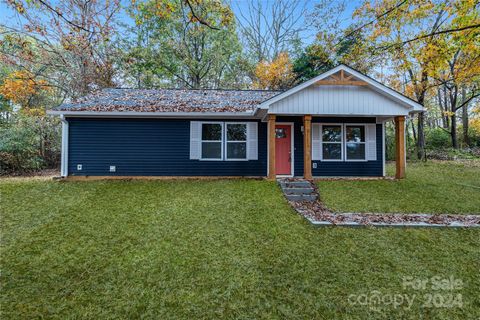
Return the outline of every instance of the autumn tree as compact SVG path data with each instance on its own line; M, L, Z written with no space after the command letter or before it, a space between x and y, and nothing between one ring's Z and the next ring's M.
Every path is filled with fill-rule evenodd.
M385 0L373 3L366 1L356 12L356 16L363 20L363 30L368 35L367 39L371 46L370 50L373 54L384 55L391 61L390 65L393 69L392 82L403 82L404 92L422 104L429 105L425 102L430 92L439 83L431 76L438 68L438 58L443 55L442 51L447 49L443 46L438 46L444 37L448 35L456 36L462 36L462 32L456 32L465 26L469 26L466 32L471 32L471 21L459 18L463 15L458 8L468 8L474 11L478 3L466 1L401 0ZM417 124L417 152L419 158L425 158L425 145L424 136L425 114L419 113Z
M441 34L433 38L429 48L430 52L429 56L433 67L430 75L439 87L438 94L443 94L443 116L448 117L449 131L453 147L458 149L457 126L458 111L461 111L464 143L469 144L468 128L469 124L469 105L473 106L472 102L480 96L480 27L465 29L450 33ZM447 28L452 30L464 28L462 26L480 24L480 10L477 11L479 2L455 2L450 6L445 6L446 17L449 22Z
M287 89L292 86L295 80L295 74L293 71L293 65L290 60L288 53L282 51L272 62L267 62L263 61L258 64L255 70L255 74L257 78L255 85L258 88L263 89L278 90L282 90Z
M86 1L71 0L56 2L45 0L10 0L6 2L21 18L6 22L1 29L1 42L2 56L17 69L29 72L37 77L41 76L66 96L74 98L83 95L96 88L108 87L114 85L115 69L113 64L114 48L115 20L121 8L119 0L103 2L98 0Z
M0 94L5 99L24 108L31 108L40 107L45 108L41 101L44 100L44 95L49 93L50 88L45 80L41 79L35 79L34 75L26 71L15 71L8 75L0 84Z
M127 53L124 59L126 68L132 71L137 86L160 85L193 88L215 88L229 86L236 86L234 82L241 81L232 75L241 73L241 49L236 33L236 26L230 8L221 2L215 0L195 1L195 13L200 16L204 23L198 23L196 17L192 16L190 6L183 1L174 2L153 0L136 4L131 13L135 19L137 27L133 30L133 40L126 44Z

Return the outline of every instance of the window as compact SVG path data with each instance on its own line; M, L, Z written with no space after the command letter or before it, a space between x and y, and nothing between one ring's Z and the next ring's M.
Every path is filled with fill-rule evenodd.
M365 143L365 125L345 125L346 147L346 160L366 160Z
M226 123L226 159L231 160L245 160L247 157L247 125L244 123Z
M223 132L223 123L202 123L201 134L201 158L211 160L222 160L223 148L222 140Z
M276 138L287 138L286 131L284 128L276 128L275 131Z
M312 123L312 160L335 161L377 161L377 124L373 123L364 124L342 123Z
M322 125L322 154L323 160L342 160L342 125Z
M198 159L205 160L247 160L248 138L248 123L218 122L198 122L198 135L200 135L198 149Z

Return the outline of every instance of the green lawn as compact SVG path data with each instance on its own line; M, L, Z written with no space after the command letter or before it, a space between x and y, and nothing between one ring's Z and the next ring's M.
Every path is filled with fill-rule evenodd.
M414 213L455 213L459 214L480 213L480 161L468 162L419 162L407 163L407 178L399 181L390 180L352 181L341 180L333 181L319 181L318 185L322 199L331 210L339 212L368 212L391 213L399 212ZM387 174L394 176L394 164L388 164L387 169Z
M331 228L315 228L295 213L287 204L275 183L257 180L217 181L161 181L59 182L29 179L0 180L1 244L1 319L59 318L89 319L130 318L180 319L387 319L391 318L418 319L478 319L480 315L480 276L480 230L469 229ZM463 283L454 290L434 291L429 282L425 291L401 286L404 276L426 281L434 276L459 279ZM450 294L461 295L462 306L444 307L428 307L428 295L434 293L447 300ZM385 304L352 304L356 297L371 297L379 292L385 297ZM409 309L405 303L399 306L389 303L392 296L405 295L415 300Z

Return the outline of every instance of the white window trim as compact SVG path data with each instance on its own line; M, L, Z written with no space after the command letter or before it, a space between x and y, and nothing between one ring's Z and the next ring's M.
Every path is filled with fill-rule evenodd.
M224 122L208 121L204 121L200 122L200 149L200 159L198 160L205 161L223 161L224 159ZM205 124L220 124L221 126L221 140L203 140L203 125ZM206 142L220 142L221 144L221 157L219 158L203 158L203 143Z
M364 123L344 123L344 137L343 135L344 144L343 149L344 147L344 154L345 162L367 162L367 156L366 147L367 149L366 140L366 133L367 135L366 128L366 124ZM346 127L349 126L361 126L364 128L365 140L366 141L360 142L348 142L346 136ZM347 150L347 143L364 144L365 148L364 159L348 159Z
M320 126L320 141L321 147L320 149L321 161L328 162L343 162L344 160L344 144L343 146L344 140L344 124L342 123L321 123ZM325 126L340 126L341 130L341 141L339 142L324 142L323 139L323 127ZM323 144L337 144L340 143L341 147L341 158L339 159L325 159L323 156Z
M225 161L249 161L248 156L247 152L248 152L248 123L246 122L224 122L224 146L225 144L224 151L225 152L224 157ZM246 140L242 141L228 141L227 136L227 134L228 128L226 127L230 124L238 124L245 125L246 129ZM228 158L227 153L227 147L228 143L245 143L246 149L246 153L245 158Z

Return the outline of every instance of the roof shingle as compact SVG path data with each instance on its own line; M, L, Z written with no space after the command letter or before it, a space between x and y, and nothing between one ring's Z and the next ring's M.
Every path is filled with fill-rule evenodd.
M71 103L65 103L56 108L57 111L80 111L103 112L120 112L124 111L135 112L244 112L253 111L258 104L282 92L280 91L252 90L198 90L176 89L103 89L81 98Z

